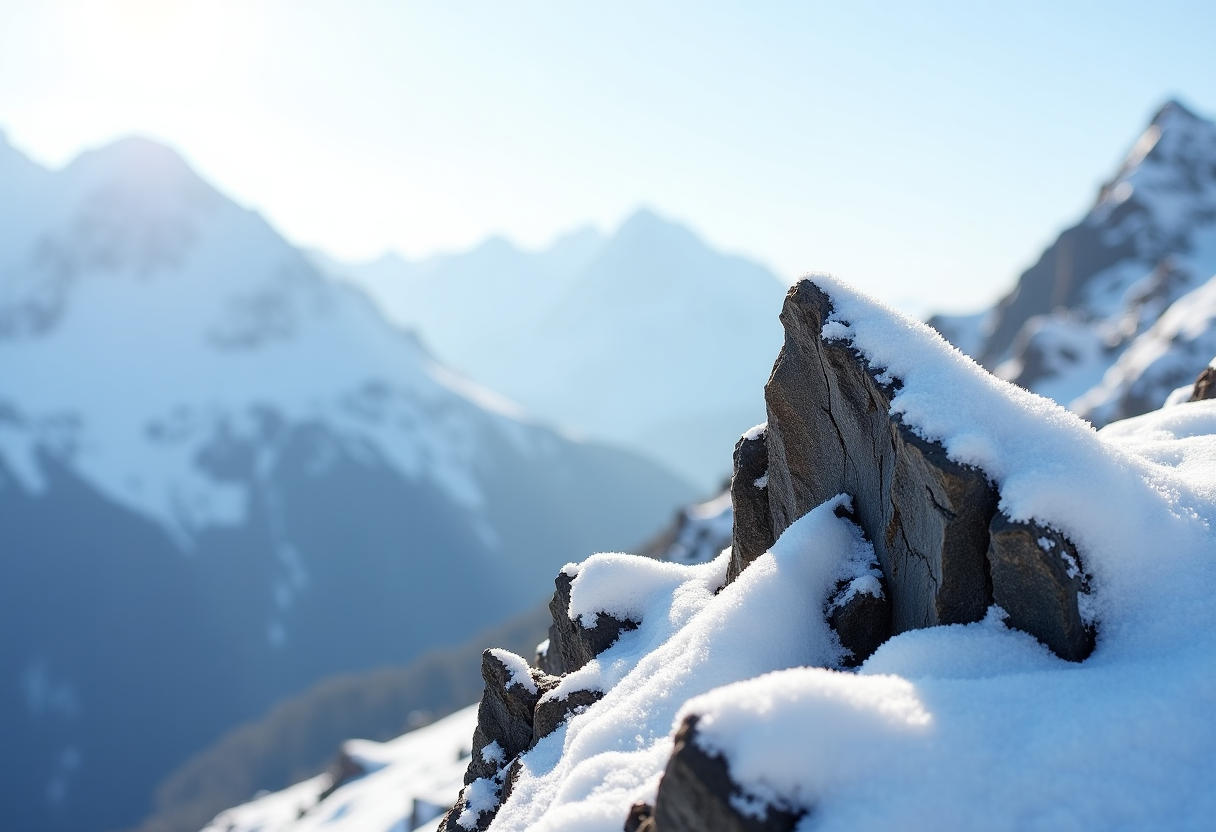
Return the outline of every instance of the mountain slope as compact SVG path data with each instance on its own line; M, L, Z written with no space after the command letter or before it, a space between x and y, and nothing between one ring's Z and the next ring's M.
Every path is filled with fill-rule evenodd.
M774 314L787 287L761 265L712 250L687 229L641 210L605 241L589 230L572 234L540 254L522 253L501 241L492 241L468 253L412 264L391 258L366 266L323 264L334 274L350 276L370 289L395 319L416 329L438 355L544 418L583 434L640 450L691 479L707 493L717 488L729 469L722 463L738 435L763 417L753 402L766 377L764 368L780 342L780 326Z
M193 751L323 676L408 660L426 648L456 641L539 600L552 569L581 552L633 545L693 492L678 479L635 455L562 437L439 364L412 337L389 326L361 294L326 280L266 223L206 185L170 150L133 138L86 155L56 174L34 168L0 144L0 198L0 214L13 219L0 250L0 646L1 828L90 830L135 824L149 807L152 786Z
M758 498L772 514L768 545L735 571L736 550L695 566L608 553L563 568L552 606L554 632L590 650L580 665L542 671L501 650L483 656L484 689L461 798L440 823L413 815L400 798L445 775L449 798L455 781L442 757L411 756L327 792L328 780L254 800L219 816L208 830L279 832L362 828L683 832L743 830L1208 829L1216 801L1210 785L1216 742L1210 716L1216 656L1216 542L1210 522L1216 511L1216 402L1188 402L1097 430L1052 402L993 377L925 327L831 277L804 279L786 302L787 341L766 392L769 423L749 436L767 467ZM969 553L985 559L987 605L967 620L888 627L881 646L852 670L839 609L865 597L898 606L899 598L943 592L965 574ZM1043 626L1065 608L1097 630L1092 654L1064 659ZM881 555L902 539L938 580L908 582ZM794 506L791 496L831 487L865 470L881 487ZM800 421L782 393L823 384L830 405ZM969 505L957 481L969 471L996 499ZM983 512L984 535L958 535L964 514ZM888 538L872 527L873 514L894 502ZM910 487L932 470L949 473L936 490ZM732 493L753 489L740 464ZM598 637L612 621L619 627L611 644ZM392 745L367 751L376 760L388 760ZM1003 536L1021 526L1021 544Z
M1117 174L1101 190L1093 208L1080 223L1066 230L1020 278L1014 290L985 316L937 317L930 323L996 373L1070 407L1099 423L1142 413L1160 406L1172 389L1191 382L1211 357L1210 338L1197 338L1195 314L1182 342L1171 335L1166 345L1158 323L1172 307L1175 321L1186 310L1207 303L1205 285L1216 273L1216 124L1191 112L1178 102L1167 102L1135 144ZM1161 352L1172 352L1170 360L1149 359Z

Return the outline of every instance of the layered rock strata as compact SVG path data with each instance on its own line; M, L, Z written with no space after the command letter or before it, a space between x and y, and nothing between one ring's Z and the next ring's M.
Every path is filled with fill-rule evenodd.
M1092 630L1079 613L1077 592L1084 592L1084 572L1074 546L1061 537L1058 551L1023 546L1010 534L1009 519L997 514L998 491L983 471L951 460L941 444L919 437L890 407L903 382L872 366L845 340L832 337L832 300L811 280L803 280L790 290L781 314L787 338L764 391L769 420L766 431L736 447L732 496L736 501L736 524L731 579L769 547L791 523L839 492L852 495L856 519L874 544L890 595L890 626L884 634L883 605L838 615L833 622L843 641L854 640L863 659L888 636L916 628L979 621L991 604L1006 599L1009 624L1034 634L1065 659L1080 661L1092 650ZM1002 535L995 548L989 545L994 524ZM768 538L758 516L768 507ZM763 490L756 488L757 470L763 470Z

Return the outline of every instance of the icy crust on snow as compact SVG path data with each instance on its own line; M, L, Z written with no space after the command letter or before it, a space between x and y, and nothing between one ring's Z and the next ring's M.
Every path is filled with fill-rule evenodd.
M727 683L802 664L835 665L842 657L842 649L822 614L842 562L872 556L872 549L854 524L832 513L844 498L836 498L797 521L733 583L721 589L728 562L728 552L709 563L693 566L654 563L638 557L628 559L651 594L640 600L640 628L623 634L615 644L578 673L596 676L605 696L522 756L520 775L493 823L492 829L567 830L620 830L628 807L638 800L653 801L658 780L672 749L671 730L678 709L690 698ZM619 587L629 573L621 556L596 556L585 562L579 578L597 571Z
M203 832L304 832L311 829L332 832L362 832L366 830L407 830L437 818L454 803L460 791L470 748L470 739L477 720L477 706L468 707L433 724L384 743L355 739L344 744L344 750L369 773L347 782L319 803L318 798L331 783L326 773L220 813Z

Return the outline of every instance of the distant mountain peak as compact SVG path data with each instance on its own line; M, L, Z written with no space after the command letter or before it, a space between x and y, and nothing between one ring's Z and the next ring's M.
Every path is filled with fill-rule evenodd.
M1173 99L1164 103L1130 148L1116 174L1103 185L1092 208L1077 224L1064 230L1035 265L1021 275L1015 288L986 316L939 318L933 323L997 374L1073 408L1100 423L1144 412L1161 405L1172 388L1191 381L1212 356L1216 343L1202 336L1212 302L1200 289L1216 270L1216 124ZM1188 335L1175 327L1168 336L1156 323L1172 315L1172 319L1188 318Z
M1152 121L1154 124L1166 122L1173 118L1180 117L1196 121L1206 121L1201 117L1177 99L1172 98L1168 100L1159 108Z

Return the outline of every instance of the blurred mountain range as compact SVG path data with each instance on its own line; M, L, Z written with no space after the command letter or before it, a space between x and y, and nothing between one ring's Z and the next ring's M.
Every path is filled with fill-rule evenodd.
M327 279L256 214L242 209L200 179L170 149L132 138L82 156L58 173L42 169L0 140L0 717L0 829L85 832L134 826L149 811L154 786L192 754L228 730L324 677L409 661L426 649L451 644L540 601L560 564L595 551L634 546L695 493L683 480L634 453L561 435L435 361L412 336L388 324L360 292Z
M929 321L949 339L998 375L1055 400L1100 425L1160 408L1174 389L1189 385L1216 353L1216 139L1216 124L1173 100L1163 106L1130 151L1119 171L1102 187L1093 207L1079 223L1065 230L992 310L969 316L938 316Z
M528 410L580 434L629 447L662 462L707 493L718 488L730 471L729 450L741 433L764 418L761 391L783 337L778 315L787 286L760 264L714 251L689 230L643 209L631 217L608 239L589 229L571 233L541 252L526 252L495 238L468 252L409 262L394 255L363 265L341 264L314 252L314 263L334 277L347 277L368 290L391 319L416 331L438 356L478 382L521 403Z

